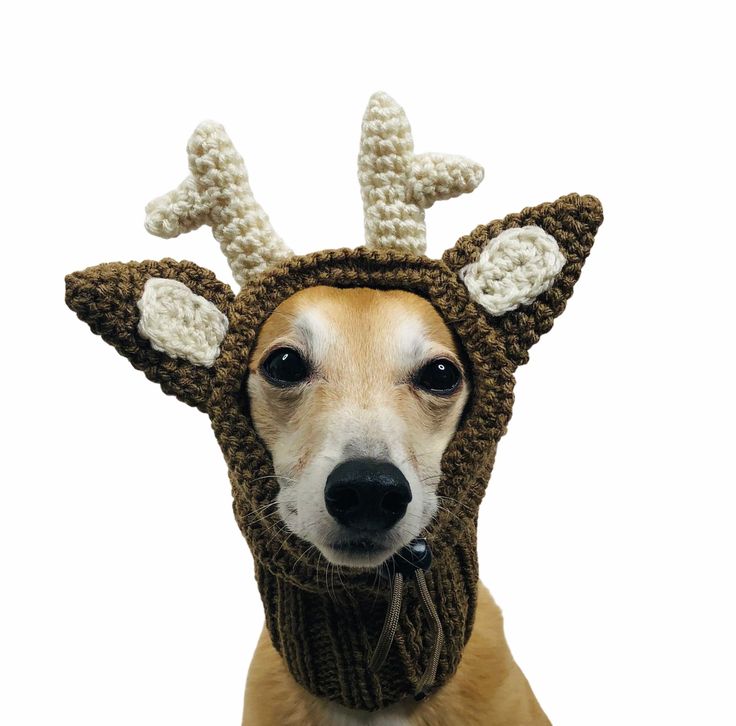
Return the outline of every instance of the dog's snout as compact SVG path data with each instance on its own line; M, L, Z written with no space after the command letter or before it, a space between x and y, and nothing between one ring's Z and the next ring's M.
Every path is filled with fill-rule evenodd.
M412 497L410 485L400 470L392 464L368 459L353 459L338 465L327 478L324 495L327 510L339 523L355 529L376 531L388 529L402 518Z

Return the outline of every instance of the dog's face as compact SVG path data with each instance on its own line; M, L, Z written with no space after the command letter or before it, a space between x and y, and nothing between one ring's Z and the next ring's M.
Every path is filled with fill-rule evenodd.
M353 288L312 287L298 292L281 304L262 326L249 365L248 391L252 418L257 431L271 453L280 488L275 507L288 529L314 546L333 564L361 567L378 566L427 527L438 507L436 492L442 455L455 431L468 397L469 384L452 334L429 302L409 292Z

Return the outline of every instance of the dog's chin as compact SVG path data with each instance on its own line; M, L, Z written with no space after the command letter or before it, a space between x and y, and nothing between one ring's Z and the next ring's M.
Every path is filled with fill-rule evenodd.
M323 555L331 564L361 569L367 569L379 567L396 553L397 548L373 539L373 538L356 537L337 540L328 544L324 543L317 546Z

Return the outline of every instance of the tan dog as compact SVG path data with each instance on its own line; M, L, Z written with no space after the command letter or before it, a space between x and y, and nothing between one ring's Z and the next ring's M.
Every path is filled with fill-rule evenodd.
M66 302L80 318L167 393L207 413L228 465L236 519L251 548L269 636L262 636L249 676L244 719L249 726L332 724L529 724L548 724L505 642L499 610L477 580L476 513L492 468L495 449L511 415L515 368L527 362L529 350L565 308L603 215L596 198L572 194L473 229L437 261L426 257L424 210L435 202L473 190L483 176L479 166L458 156L414 153L408 122L401 108L385 94L375 94L364 116L359 172L365 212L366 246L296 257L278 237L251 192L244 163L221 126L207 121L197 128L188 145L190 174L177 188L147 206L146 228L164 238L210 224L242 289L238 294L195 263L170 260L104 264L67 276ZM373 586L379 599L389 598L382 618L369 604Z
M452 334L429 302L410 292L312 287L295 294L280 305L262 327L249 367L248 389L253 422L272 455L280 489L275 508L268 514L274 527L284 526L317 549L338 571L341 566L377 567L422 532L442 504L435 493L441 458L459 422L472 382L468 381ZM425 702L406 701L376 713L358 713L316 698L294 681L264 628L252 662L247 682L243 723L249 726L273 725L328 726L333 724L432 725L454 724L535 725L549 724L505 642L500 611L485 588L481 587L475 626L456 675ZM338 491L331 501L330 475L347 462L358 462L358 477L376 462L396 469L396 489L405 491L405 508L377 486L389 511L384 511L348 477L338 481Z

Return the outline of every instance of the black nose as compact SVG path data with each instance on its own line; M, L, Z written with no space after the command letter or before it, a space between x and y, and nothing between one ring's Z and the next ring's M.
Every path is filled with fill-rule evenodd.
M328 512L341 524L357 529L374 531L388 529L403 517L412 496L408 481L397 467L389 463L366 459L353 459L338 465L327 478L324 496Z

